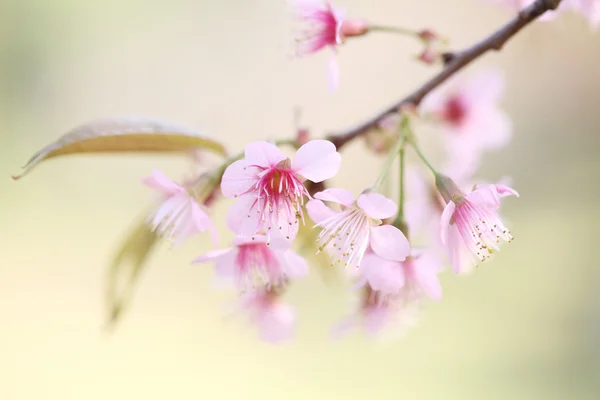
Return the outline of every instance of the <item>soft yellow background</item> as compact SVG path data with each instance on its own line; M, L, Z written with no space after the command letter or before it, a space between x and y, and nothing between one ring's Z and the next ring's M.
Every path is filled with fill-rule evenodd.
M488 55L465 73L495 64L505 70L508 82L504 108L513 116L515 137L509 149L487 156L480 176L492 180L511 175L522 198L506 202L505 210L517 239L471 277L443 273L444 300L425 307L419 325L400 340L385 345L354 335L340 342L328 338L329 327L348 311L348 297L343 287L324 283L316 273L293 286L287 298L297 306L300 324L296 341L279 347L257 342L255 332L238 321L223 318L223 310L234 294L212 289L210 267L190 266L189 261L208 248L201 238L171 250L161 245L143 278L132 308L115 332L104 331L104 278L108 263L131 220L152 204L153 194L138 181L156 166L176 178L190 172L184 159L146 156L77 156L51 161L18 183L9 178L33 153L73 126L101 116L153 115L196 127L220 139L234 152L253 139L288 137L292 131L294 106L303 108L303 121L318 135L356 123L416 87L437 70L409 60L420 48L407 38L379 35L351 42L341 50L342 88L333 96L325 88L326 53L300 61L291 61L286 7L284 0L120 0L92 1L58 0L5 0L0 3L0 148L0 339L0 399L358 399L600 399L600 269L596 260L599 214L600 35L591 33L581 17L565 16L552 24L540 23L521 34L499 54ZM477 0L345 1L349 15L410 27L434 27L452 39L457 49L479 39L509 18L511 13ZM358 192L373 181L380 162L356 144L348 148L337 182ZM220 204L216 214L222 216L228 204Z

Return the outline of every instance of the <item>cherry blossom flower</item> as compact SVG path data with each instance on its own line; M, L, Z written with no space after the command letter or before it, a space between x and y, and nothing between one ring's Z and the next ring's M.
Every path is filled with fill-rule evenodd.
M334 51L329 61L328 72L328 83L331 90L335 89L339 82L339 69L335 55L336 50L339 45L343 44L346 38L366 34L370 28L365 21L352 19L345 19L345 11L334 7L330 0L294 0L292 3L297 19L303 23L304 29L300 30L296 36L297 56L303 56L313 54L325 48L330 48Z
M362 330L371 337L381 338L384 332L388 333L394 338L403 333L409 327L415 325L418 309L415 303L408 303L403 306L392 296L386 296L367 285L363 288L361 298L355 312L335 326L333 330L334 337L338 337L345 334L354 329L358 329Z
M431 115L439 121L442 135L449 155L443 172L460 181L469 178L479 165L481 152L501 148L507 144L511 136L512 129L510 120L504 112L497 107L504 85L502 75L494 70L488 70L473 77L468 81L451 84L444 90L432 93L425 98L423 105L423 110Z
M306 261L292 250L272 248L266 244L267 238L263 235L257 235L251 238L238 236L234 239L232 248L223 249L211 251L197 258L194 262L198 263L209 262L214 262L217 275L227 280L232 280L245 291L259 287L279 287L285 284L286 280L301 277L307 275L308 267Z
M296 316L293 309L288 305L280 301L278 293L267 290L260 290L247 293L240 298L239 307L249 315L250 322L258 326L260 339L272 343L276 343L288 340L293 336L294 332Z
M279 243L283 242L289 244L297 234L299 220L303 220L303 212L304 196L310 196L303 183L307 179L313 182L320 182L334 176L339 169L341 157L331 142L324 140L312 140L300 147L292 162L274 145L267 142L252 142L245 149L245 159L234 162L225 170L221 184L222 193L227 197L238 199L227 215L227 226L238 235L249 236L266 233L269 245L272 239Z
M499 244L501 239L507 242L512 241L513 237L502 221L498 213L501 198L512 195L519 196L516 191L507 186L498 184L490 184L478 186L471 192L466 194L457 189L448 178L438 181L438 188L447 203L441 217L441 239L452 268L455 273L465 272L476 263L488 259L494 252L499 250Z
M152 229L161 235L165 235L171 240L177 243L194 235L199 232L209 231L215 246L218 244L218 234L213 224L204 208L197 202L193 195L188 189L173 182L168 177L158 170L154 170L152 176L143 179L143 183L159 191L165 199L150 217Z
M393 201L378 193L371 192L361 194L354 202L354 196L346 189L332 188L315 194L315 198L307 203L307 211L321 231L317 239L320 251L327 249L332 258L332 265L341 264L346 266L358 267L369 245L377 255L389 260L402 261L410 254L410 247L407 239L399 229L391 225L381 225L382 219L389 218L396 214L397 206ZM341 207L341 211L335 211L325 205L323 201L338 203Z

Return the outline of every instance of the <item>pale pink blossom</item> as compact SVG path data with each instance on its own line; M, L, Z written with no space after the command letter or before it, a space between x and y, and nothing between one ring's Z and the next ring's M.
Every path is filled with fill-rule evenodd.
M244 236L251 236L265 233L270 243L271 239L290 244L298 232L299 220L303 220L302 207L305 199L309 194L303 183L307 179L313 182L320 182L330 178L336 174L340 167L341 157L332 142L324 140L312 140L300 147L292 162L273 144L266 142L253 142L246 147L244 159L234 162L225 170L221 184L222 193L227 197L238 199L227 214L227 224L235 233Z
M250 322L258 326L260 339L272 343L276 343L288 340L293 336L295 327L296 317L294 311L289 305L282 303L277 293L272 291L259 290L247 293L241 297L239 305L241 309L249 315Z
M332 257L332 265L340 264L345 266L358 267L367 249L370 245L374 252L385 259L399 261L403 260L410 254L410 246L407 239L401 231L392 225L381 225L383 219L390 218L396 214L397 206L393 201L378 193L371 192L361 194L355 201L353 195L345 189L333 188L315 194L315 199L309 201L306 207L309 214L321 231L317 239L320 251L326 249ZM341 211L335 211L325 205L323 201L337 203L341 206Z
M354 327L361 328L371 335L377 335L385 328L391 326L402 329L413 323L420 303L426 297L436 301L440 300L442 295L442 288L437 276L440 269L439 259L428 252L409 257L403 262L388 260L370 251L365 256L361 265L359 282L357 286L363 289L363 296L359 307L354 315L344 320L342 324L337 328L339 333Z
M423 105L424 112L430 114L439 122L448 156L443 172L459 180L468 179L479 165L482 152L501 148L509 142L512 129L510 119L498 106L503 90L504 83L502 75L497 70L489 70L472 77L469 81L451 83L445 89L433 92L425 98Z
M334 326L333 333L336 338L347 333L353 329L358 329L363 331L370 336L381 338L384 332L392 335L394 338L403 333L409 327L415 324L418 312L418 308L416 303L408 303L403 306L392 296L384 295L380 292L373 290L368 284L362 290L358 306L353 314L345 318L338 324Z
M263 235L257 235L253 237L235 237L233 243L233 247L229 248L211 251L197 258L196 263L215 262L215 270L218 276L227 280L232 280L244 290L248 290L262 287L273 288L283 286L287 280L301 277L307 275L308 265L303 258L291 250L287 249L272 248L266 244L267 238Z
M297 18L304 26L297 34L295 39L297 46L297 55L302 56L313 54L328 47L333 50L328 67L328 82L331 90L337 87L339 80L339 69L335 55L337 47L345 42L345 38L363 35L368 32L369 26L364 20L345 19L345 10L334 7L331 1L321 0L293 0L292 4Z
M143 179L143 183L159 191L164 199L160 205L149 218L153 230L162 235L166 235L170 240L174 240L177 243L198 233L208 230L211 234L214 246L218 245L218 234L210 218L202 205L198 203L191 192L186 188L171 181L168 177L158 170L154 170L152 176Z
M518 193L508 186L496 184L476 186L472 192L465 194L451 185L442 185L440 192L447 203L441 217L441 240L443 244L451 266L455 273L465 272L478 262L482 262L489 258L494 252L499 250L499 245L501 240L508 242L512 241L513 237L502 221L498 212L501 198L507 196L513 195L518 197Z

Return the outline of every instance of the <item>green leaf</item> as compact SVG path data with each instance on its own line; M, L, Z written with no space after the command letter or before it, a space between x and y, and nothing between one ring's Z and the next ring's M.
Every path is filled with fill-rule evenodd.
M147 264L148 257L158 241L159 237L153 232L148 224L143 220L137 224L124 241L119 251L116 255L108 272L107 287L108 327L115 326L131 301L134 290L144 269Z
M24 172L20 175L12 177L16 179L23 177L42 161L59 156L71 154L90 153L149 152L182 152L197 148L205 149L224 156L226 152L222 144L216 141L200 134L197 131L168 122L149 118L116 118L95 121L75 128L54 142L45 147L34 155L23 168Z

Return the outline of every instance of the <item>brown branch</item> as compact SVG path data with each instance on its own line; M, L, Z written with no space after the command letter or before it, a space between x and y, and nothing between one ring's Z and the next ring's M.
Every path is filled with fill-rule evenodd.
M377 125L382 118L391 113L398 112L403 106L418 106L425 96L460 70L487 52L493 50L500 51L504 44L522 29L547 11L556 9L563 0L536 0L534 3L520 11L516 17L488 37L468 48L457 52L444 54L443 59L445 63L444 69L411 94L397 102L395 104L355 127L340 133L328 135L327 139L333 142L338 149L354 139L361 136Z

